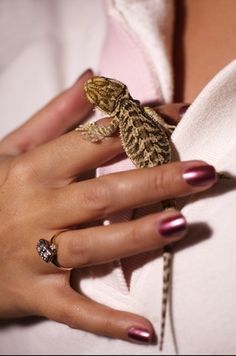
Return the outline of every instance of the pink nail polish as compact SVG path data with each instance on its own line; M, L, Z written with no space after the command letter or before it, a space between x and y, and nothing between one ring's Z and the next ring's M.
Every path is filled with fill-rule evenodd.
M75 84L84 76L86 76L90 74L92 77L93 73L93 70L89 68L90 69L85 70L77 79L74 84Z
M131 340L143 343L147 343L146 344L151 342L151 332L146 329L138 327L131 327L128 331L128 335Z
M190 106L190 104L185 104L179 108L179 115L182 117L186 112Z
M210 184L212 182L216 181L217 177L216 172L214 167L209 165L203 165L205 166L200 166L192 168L190 168L184 171L183 176L184 180L189 184L193 186L202 186Z
M161 222L158 227L158 230L161 235L165 237L172 237L181 233L185 231L187 227L187 223L185 219L181 214L176 214L178 215L168 217L161 221Z

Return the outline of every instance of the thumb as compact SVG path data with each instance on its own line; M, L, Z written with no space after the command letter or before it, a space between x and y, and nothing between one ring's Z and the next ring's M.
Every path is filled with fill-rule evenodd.
M84 84L93 74L92 70L87 69L71 87L60 94L34 115L25 123L7 136L0 142L0 154L15 155L28 151L37 146L53 139L59 136L84 119L92 109L92 105L87 100L84 93Z

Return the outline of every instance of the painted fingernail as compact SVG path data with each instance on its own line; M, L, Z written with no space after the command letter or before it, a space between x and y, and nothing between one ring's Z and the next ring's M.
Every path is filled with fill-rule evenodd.
M93 70L89 68L90 69L85 70L77 79L75 82L76 83L84 76L86 76L90 74L92 77L93 73Z
M185 104L179 108L179 114L181 117L185 114L187 110L190 106L190 104Z
M205 166L200 166L192 168L190 168L184 171L183 176L183 177L186 182L192 186L202 186L210 184L212 182L216 181L217 177L217 175L214 167L210 165L203 165Z
M138 327L131 327L128 331L128 335L131 340L143 343L150 343L152 339L150 331L146 329Z
M158 227L158 230L161 235L165 237L171 237L179 235L187 229L187 223L185 218L181 214L177 214L173 216L171 216L162 220Z

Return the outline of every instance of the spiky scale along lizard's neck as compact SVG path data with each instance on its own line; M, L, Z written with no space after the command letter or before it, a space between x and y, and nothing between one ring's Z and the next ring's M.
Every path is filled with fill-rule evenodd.
M137 111L141 111L140 103L139 101L134 99L130 96L129 98L118 98L117 103L115 109L110 116L113 117L117 117L121 119L124 117L125 117L129 116L133 114L134 110L137 112Z
M124 99L122 97L118 97L115 101L115 103L113 107L113 111L111 112L107 111L102 109L100 105L97 105L98 109L105 113L105 114L109 115L110 118L118 117L120 116L120 112L124 111L123 110L124 104Z

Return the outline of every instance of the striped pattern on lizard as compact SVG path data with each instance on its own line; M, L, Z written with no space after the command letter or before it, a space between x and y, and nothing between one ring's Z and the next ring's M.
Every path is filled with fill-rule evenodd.
M127 155L136 167L140 168L157 166L167 163L171 161L171 149L169 137L175 126L169 125L150 107L141 107L139 101L132 98L127 88L124 84L117 80L98 76L94 76L85 83L85 92L88 100L111 118L110 124L103 126L99 126L95 123L80 125L76 130L81 132L85 138L92 142L99 142L104 138L112 135L119 130L122 144ZM161 324L159 347L161 351L163 346L165 323L168 300L171 266L171 252L170 248L165 248L163 254L163 276L162 299Z

